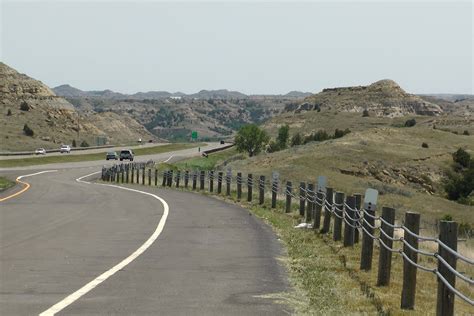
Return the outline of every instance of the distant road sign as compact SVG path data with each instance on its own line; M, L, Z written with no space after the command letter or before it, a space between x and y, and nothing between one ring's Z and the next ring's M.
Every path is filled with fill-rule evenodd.
M198 132L196 131L192 131L191 137L194 141L195 140L198 138Z

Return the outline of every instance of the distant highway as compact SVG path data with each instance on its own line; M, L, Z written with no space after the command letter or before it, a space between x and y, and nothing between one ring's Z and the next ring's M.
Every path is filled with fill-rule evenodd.
M112 186L90 183L97 175L86 176L98 171L105 161L37 166L28 171L16 170L1 170L3 175L18 175L36 173L37 169L54 171L22 178L32 186L20 195L0 203L0 315L51 315L55 314L74 315L288 315L292 310L274 299L289 289L286 271L277 258L282 256L282 247L270 228L246 210L203 195L137 185L128 190ZM199 154L195 148L170 153L140 157L141 159L172 160Z
M217 143L207 143L207 146L201 148L201 152L199 152L197 147L193 148L164 153L145 155L136 156L134 161L142 161L153 160L157 162L167 160L167 162L172 162L187 157L200 156L202 151L227 146L228 144L222 145L216 142ZM120 163L120 161L105 161L105 152L103 160L63 163L59 163L39 165L35 165L22 167L4 168L0 168L0 176L2 172L16 170L36 170L57 169L72 168L95 167L100 167Z
M25 158L29 158L49 156L73 155L79 155L97 153L105 153L109 151L116 151L127 148L128 149L132 149L152 147L161 146L169 144L170 143L144 143L140 145L128 146L119 146L108 148L98 148L79 150L73 150L68 154L62 154L59 152L50 152L45 155L30 155L32 154L24 155L18 155L4 156L0 155L0 160L17 159ZM59 145L58 148L59 150Z

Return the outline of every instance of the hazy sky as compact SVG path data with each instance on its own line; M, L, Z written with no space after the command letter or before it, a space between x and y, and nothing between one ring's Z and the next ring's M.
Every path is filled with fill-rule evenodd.
M285 93L291 90L317 92L326 87L367 84L385 78L393 79L411 93L473 93L473 6L471 1L427 1L415 2L365 1L261 2L229 1L213 2L185 1L179 2L147 1L26 1L1 0L1 60L19 71L42 81L52 87L66 83L84 90L110 89L128 93L153 90L181 91L191 93L204 89L217 89L224 88L249 93Z

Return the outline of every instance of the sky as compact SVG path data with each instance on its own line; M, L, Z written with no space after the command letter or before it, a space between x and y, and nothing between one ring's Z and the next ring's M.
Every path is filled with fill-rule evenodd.
M409 93L473 93L473 1L303 1L178 1L172 2L145 0L125 1L36 0L26 1L0 0L1 20L0 60L19 71L43 82L51 87L68 84L83 90L98 90L109 89L124 93L134 93L140 91L163 91L193 93L203 89L224 89L235 90L248 94L283 94L293 90L316 92L328 87L364 85L383 79L394 79Z

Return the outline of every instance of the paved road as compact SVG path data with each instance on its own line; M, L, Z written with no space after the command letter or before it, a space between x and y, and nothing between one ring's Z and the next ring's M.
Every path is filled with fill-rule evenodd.
M59 163L40 165L35 165L23 167L11 168L0 168L0 173L6 173L13 170L19 171L22 170L37 170L60 169L68 169L90 167L94 167L98 168L111 165L115 163L120 163L120 161L108 161L104 160L64 163ZM198 151L198 147L193 148L164 153L136 156L134 161L138 162L150 160L154 160L156 162L163 161L172 162L186 157L199 156L202 154ZM201 151L206 150L228 146L229 144L222 145L218 143L207 143L206 147L201 147Z
M126 146L117 146L109 148L100 148L80 150L73 150L67 155L78 155L85 154L100 153L104 153L104 158L106 152L113 151L118 151L125 148L128 149L132 149L152 147L161 146L169 144L170 143L144 143L140 145ZM18 159L25 158L35 158L46 157L42 155L33 155L29 154L27 155L18 155L4 156L0 155L0 160ZM57 156L66 155L59 152L50 152L45 155L48 156Z
M133 188L153 193L164 199L169 206L169 214L166 218L165 206L154 197L113 187L77 182L76 178L94 172L98 168L92 167L60 169L56 172L41 174L23 179L31 184L31 188L20 196L0 203L0 315L33 315L41 313L115 266L143 245L157 229L157 224L165 218L163 231L140 256L59 312L66 315L190 315L274 315L287 314L291 311L287 306L273 301L270 294L288 291L287 274L276 258L282 255L281 246L269 227L243 209L199 194L139 186Z

